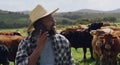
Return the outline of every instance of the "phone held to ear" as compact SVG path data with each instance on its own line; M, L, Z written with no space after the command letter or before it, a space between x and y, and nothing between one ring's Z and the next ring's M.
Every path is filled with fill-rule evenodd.
M39 33L41 29L41 31L42 33L40 34L42 34L48 30L46 28L43 24L37 24L33 27L36 29L32 32L32 36L37 36Z

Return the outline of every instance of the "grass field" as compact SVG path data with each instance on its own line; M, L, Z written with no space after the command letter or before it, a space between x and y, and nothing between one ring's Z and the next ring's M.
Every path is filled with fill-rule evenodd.
M91 59L90 58L91 55L90 54L89 49L86 50L88 51L86 55L87 57L87 59L85 60L83 60L83 49L82 48L78 48L77 51L73 48L71 48L73 57L75 61L75 65L95 65L95 61ZM14 65L13 62L10 62L10 65ZM120 65L119 63L118 65Z
M95 60L94 62L91 58L90 60L91 55L90 54L89 49L87 49L87 55L86 53L87 59L85 61L83 58L83 49L82 48L78 48L76 51L74 48L71 48L73 57L74 57L75 63L77 65L95 65Z
M91 60L90 58L90 54L89 49L87 49L88 53L87 51L87 59L85 60L83 60L83 52L82 48L78 48L77 51L73 48L71 48L73 57L74 57L75 63L77 65L95 65L95 61ZM10 65L14 65L13 62L10 62Z

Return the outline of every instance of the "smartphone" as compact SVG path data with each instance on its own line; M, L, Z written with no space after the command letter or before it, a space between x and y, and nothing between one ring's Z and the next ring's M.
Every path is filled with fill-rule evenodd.
M32 36L37 36L39 33L41 29L41 31L42 33L40 34L42 34L48 30L46 28L42 23L40 24L35 24L34 27L36 29L32 32Z

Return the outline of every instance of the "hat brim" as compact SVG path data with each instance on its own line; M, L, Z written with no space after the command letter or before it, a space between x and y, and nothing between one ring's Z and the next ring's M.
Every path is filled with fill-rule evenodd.
M45 14L45 15L39 18L33 22L32 22L28 28L27 32L29 32L33 30L34 29L33 24L39 19L49 15L54 13L58 10L60 9L58 8L54 10Z

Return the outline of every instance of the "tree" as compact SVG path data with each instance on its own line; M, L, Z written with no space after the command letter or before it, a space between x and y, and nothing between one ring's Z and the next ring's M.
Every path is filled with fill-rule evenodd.
M105 17L104 16L103 21L107 21L114 22L117 20L115 17Z

